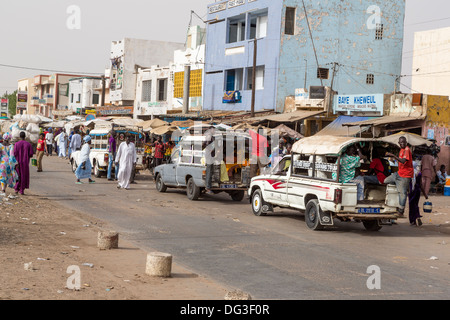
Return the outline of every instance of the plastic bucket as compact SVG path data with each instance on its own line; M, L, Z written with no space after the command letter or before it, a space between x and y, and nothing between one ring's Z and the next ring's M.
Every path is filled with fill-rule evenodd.
M423 211L426 213L432 213L432 203L428 201L426 202L424 202L423 207Z
M444 189L444 196L450 196L450 186L445 186Z
M446 186L450 186L450 177L447 177L446 180Z

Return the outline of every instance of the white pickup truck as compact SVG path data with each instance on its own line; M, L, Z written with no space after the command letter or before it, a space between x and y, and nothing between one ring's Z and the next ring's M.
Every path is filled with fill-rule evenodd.
M347 137L323 136L315 136L301 140L293 145L293 154L285 157L270 172L253 178L248 193L252 206L253 213L258 216L263 216L272 211L276 207L295 209L305 213L305 221L309 229L317 230L334 225L334 220L362 222L368 231L379 231L383 225L389 225L398 218L399 196L396 185L366 184L364 201L357 201L357 185L353 183L339 183L340 167L340 160L348 146L358 144L370 153L375 148L382 148L392 150L399 147L378 139L370 139ZM370 163L366 163L361 170L365 174L363 168L368 167Z

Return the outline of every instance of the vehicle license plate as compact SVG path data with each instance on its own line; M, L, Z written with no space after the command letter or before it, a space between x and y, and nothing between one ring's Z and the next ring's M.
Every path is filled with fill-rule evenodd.
M363 214L377 214L381 213L381 209L379 208L359 208L358 211L358 213Z
M238 187L234 184L222 184L221 187L223 189L235 189Z

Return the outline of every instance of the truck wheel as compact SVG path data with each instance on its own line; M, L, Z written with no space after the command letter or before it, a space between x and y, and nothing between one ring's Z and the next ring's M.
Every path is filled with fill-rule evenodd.
M163 193L167 191L167 187L164 183L160 174L158 174L156 178L156 188L158 192Z
M317 199L311 199L307 204L305 214L305 221L307 225L308 228L315 231L315 230L319 230L323 229L323 227L320 223L320 215L321 209L319 203Z
M195 185L194 179L192 178L191 177L188 181L187 188L187 196L189 200L194 201L199 199L201 193L201 189Z
M264 205L266 205L265 201L263 199L262 193L260 189L257 189L252 195L252 210L255 216L266 216L268 212L264 212L263 209Z
M379 225L379 221L377 220L367 220L362 222L366 230L369 231L375 232L380 230L383 227Z
M238 191L230 193L230 195L233 201L240 202L244 199L245 193L244 191Z

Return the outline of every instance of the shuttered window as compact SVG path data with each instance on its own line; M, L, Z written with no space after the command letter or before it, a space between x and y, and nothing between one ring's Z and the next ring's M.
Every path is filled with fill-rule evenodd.
M151 90L152 82L151 80L147 80L142 82L142 97L141 101L144 102L150 102L151 100Z

